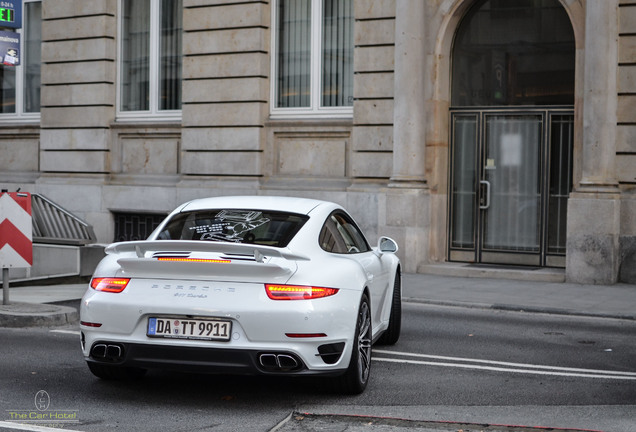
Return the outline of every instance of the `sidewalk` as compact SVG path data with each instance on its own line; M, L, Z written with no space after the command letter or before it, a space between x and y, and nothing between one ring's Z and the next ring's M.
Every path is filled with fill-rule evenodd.
M531 280L500 279L495 270L486 277L453 276L426 274L403 274L403 301L408 302L466 307L521 311L556 314L636 320L636 285L628 284L604 285L589 285ZM79 320L77 308L88 284L63 284L57 285L10 288L10 305L0 305L0 327L54 326L75 323ZM524 279L524 274L520 270L519 279Z
M62 284L60 285L50 285L9 288L9 305L4 305L0 301L0 327L48 327L79 323L79 301L87 288L88 284ZM59 304L59 303L72 304L76 303L77 307ZM4 290L0 289L0 294Z
M572 283L501 279L490 277L462 277L425 274L403 274L403 299L407 302L419 302L431 304L558 314L636 320L636 285L630 284L602 285L584 285Z

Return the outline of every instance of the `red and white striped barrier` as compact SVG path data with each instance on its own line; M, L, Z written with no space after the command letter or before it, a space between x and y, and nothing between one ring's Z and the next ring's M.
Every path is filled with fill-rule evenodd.
M0 267L5 268L28 268L32 266L33 262L31 197L29 193L14 192L12 193L0 193Z

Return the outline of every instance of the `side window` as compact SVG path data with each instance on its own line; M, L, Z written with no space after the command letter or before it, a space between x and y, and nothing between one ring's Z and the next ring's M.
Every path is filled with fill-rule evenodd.
M322 249L328 252L343 254L348 252L343 238L337 228L333 216L330 216L325 223L321 231L319 239L320 245Z
M319 240L321 248L328 252L344 254L367 252L370 248L361 232L349 217L342 213L336 212L329 216L321 231Z

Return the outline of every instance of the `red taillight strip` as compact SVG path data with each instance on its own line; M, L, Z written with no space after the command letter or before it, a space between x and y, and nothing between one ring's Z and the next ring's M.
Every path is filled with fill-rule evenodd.
M331 296L337 293L339 289L332 288L292 285L288 285L266 284L265 287L268 297L273 300L304 300L320 298Z
M93 278L90 283L91 288L96 290L105 292L118 293L122 292L126 287L130 280L129 278Z
M327 337L327 334L323 333L285 333L286 336L290 338L314 338Z
M80 321L80 323L82 326L93 327L100 327L103 325L100 323L94 323L90 322Z

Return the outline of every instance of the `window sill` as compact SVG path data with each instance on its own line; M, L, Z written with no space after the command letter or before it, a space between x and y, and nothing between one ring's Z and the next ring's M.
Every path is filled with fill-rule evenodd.
M181 123L182 119L181 111L173 111L161 114L139 113L125 113L127 114L118 113L115 122L118 123Z
M350 128L353 124L353 118L333 118L321 117L317 118L313 117L293 118L283 117L285 118L271 117L265 122L265 126L274 127L324 127L328 126L343 127Z
M17 126L39 126L40 122L40 115L34 116L13 116L9 117L9 116L5 117L0 115L0 123L4 126L16 125Z
M279 109L270 111L270 119L275 120L281 119L286 120L324 119L346 119L353 120L353 108L351 108L324 110L281 110Z

